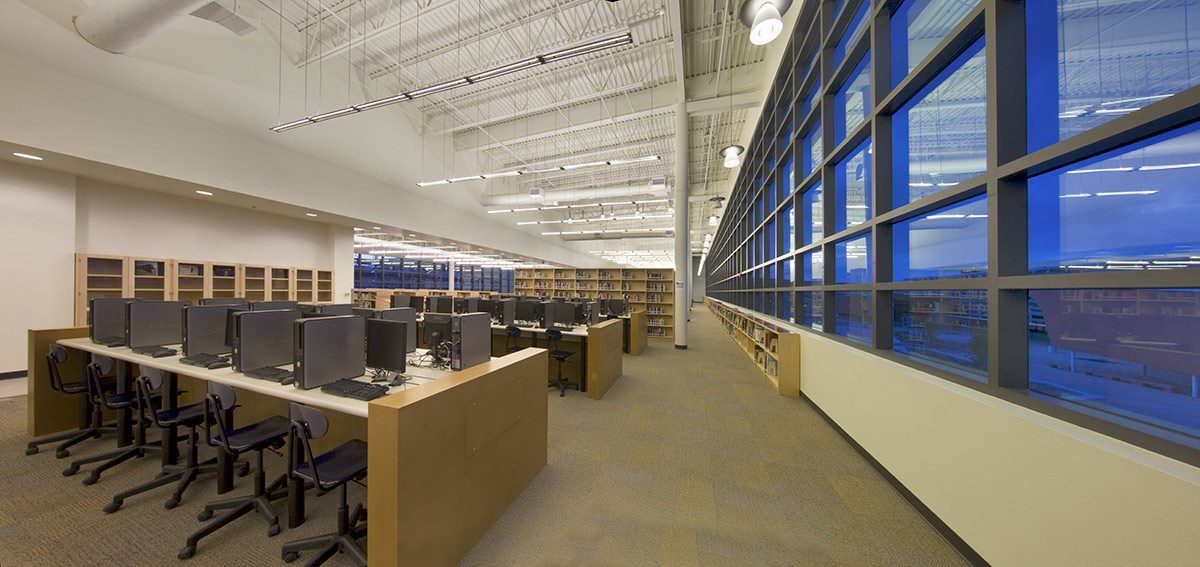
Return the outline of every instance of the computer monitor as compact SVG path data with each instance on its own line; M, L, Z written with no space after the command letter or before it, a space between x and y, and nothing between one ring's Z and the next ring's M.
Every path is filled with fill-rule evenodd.
M423 313L425 310L425 304L424 297L416 296L412 296L409 303L408 307L412 308L417 313Z
M412 302L413 296L399 293L393 293L390 297L390 308L411 307L410 303Z
M490 319L499 319L496 310L498 304L495 301L481 298L477 300L476 311L488 314Z
M240 307L245 309L249 309L249 301L244 298L202 298L200 301L200 305L205 305Z
M185 301L134 301L126 304L126 345L132 348L141 347L181 344L183 340L183 312Z
M430 296L426 298L426 311L430 313L438 313L449 314L453 312L452 298L445 296Z
M360 376L365 373L365 359L362 347L366 339L366 320L361 317L346 315L309 319L294 320L293 327L295 347L293 360L295 381L294 385L301 389L313 389L338 380Z
M125 336L126 304L136 300L132 298L93 298L90 302L88 317L90 329L89 336L94 341Z
M232 362L235 370L241 371L294 363L294 337L293 322L301 317L298 308L285 310L251 311L238 311L233 313L235 333Z
M539 303L527 300L518 300L516 304L515 320L532 322L537 320L537 316L536 314Z
M437 313L430 312L425 314L424 323L424 342L427 348L431 350L437 360L449 354L448 352L442 352L440 348L441 343L450 341L451 325L451 314Z
M285 309L283 310L298 309L298 302L294 301L259 301L250 303L250 308L252 311L275 310Z
M614 315L621 315L625 314L626 308L626 301L623 299L610 299L608 302L608 313Z
M399 321L407 323L410 331L407 336L406 352L410 353L415 351L416 347L417 332L416 313L412 308L397 308L376 311L374 318L395 321Z
M582 304L575 302L570 302L557 306L557 309L565 309L565 314L556 317L561 322L569 322L574 325L585 325L587 322L585 311Z
M354 304L326 304L318 305L318 312L329 315L344 316L353 315Z
M232 349L227 342L227 323L229 312L237 308L224 305L202 305L185 307L183 313L184 320L183 327L183 352L185 357L203 353L216 355L229 353Z
M352 315L358 316L366 318L374 317L377 310L375 309L354 307L352 310Z
M366 319L366 363L368 367L392 371L403 374L406 370L406 363L407 345L410 334L415 340L415 332L409 333L409 324L405 322L385 319Z

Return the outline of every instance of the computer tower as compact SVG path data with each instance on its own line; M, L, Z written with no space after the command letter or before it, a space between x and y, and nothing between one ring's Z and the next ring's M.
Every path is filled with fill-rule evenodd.
M451 369L456 371L465 369L490 360L491 340L490 316L483 313L467 313L469 314L454 315L451 320Z
M507 326L514 324L517 300L515 299L503 299L496 303L496 313L499 324Z
M479 311L478 302L479 298L475 297L469 297L465 298L453 298L453 311L456 313L471 313Z
M390 320L405 322L408 326L409 331L406 336L406 352L410 353L414 352L417 346L417 331L416 312L413 308L403 307L376 311L374 317L379 319Z
M601 310L601 305L599 301L592 301L588 306L588 326L598 324Z
M301 389L313 389L338 380L360 376L365 373L365 318L350 315L302 319L293 321L294 341L294 385Z
M411 307L412 296L399 293L393 293L390 297L390 307L394 308Z
M541 328L549 329L555 327L556 317L556 307L559 302L552 300L551 300L541 302L540 314L541 312Z

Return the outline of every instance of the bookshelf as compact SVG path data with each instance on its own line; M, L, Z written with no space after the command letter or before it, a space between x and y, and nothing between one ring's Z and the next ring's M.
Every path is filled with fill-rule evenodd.
M269 285L270 295L269 300L274 301L283 301L296 300L294 282L295 270L285 267L271 267L269 270Z
M765 320L751 315L706 297L705 303L716 316L724 329L753 361L758 368L772 384L780 395L799 396L800 336Z
M248 265L243 267L243 283L244 297L251 302L258 301L264 301L268 299L267 292L267 268L264 266L250 266Z
M175 262L174 275L177 299L198 303L201 298L208 297L211 284L207 277L211 273L205 262L180 261Z
M330 270L316 270L317 277L316 280L316 302L321 303L333 303L333 291L332 287L333 281L333 272Z
M575 267L577 268L529 269L517 270L514 282L514 292L519 295L544 299L557 298L589 300L602 299L626 299L629 311L643 310L647 312L647 336L662 338L673 338L674 269L608 269Z

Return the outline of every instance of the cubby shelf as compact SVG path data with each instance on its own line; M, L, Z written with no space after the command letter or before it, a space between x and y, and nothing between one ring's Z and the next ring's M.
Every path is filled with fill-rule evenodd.
M599 299L626 299L630 310L645 310L651 319L658 318L663 321L659 324L647 324L647 336L673 338L674 269L604 269L582 268L556 268L550 269L517 270L513 288L518 295L548 299L557 298L594 300Z
M705 303L716 316L724 329L750 358L775 388L780 395L799 396L800 339L798 335L762 319L730 307L706 297Z

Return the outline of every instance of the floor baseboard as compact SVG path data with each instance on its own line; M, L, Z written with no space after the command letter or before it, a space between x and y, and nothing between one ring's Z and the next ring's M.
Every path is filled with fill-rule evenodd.
M0 373L0 380L9 379L19 378L23 378L27 376L27 370L20 370L18 371L4 372Z

